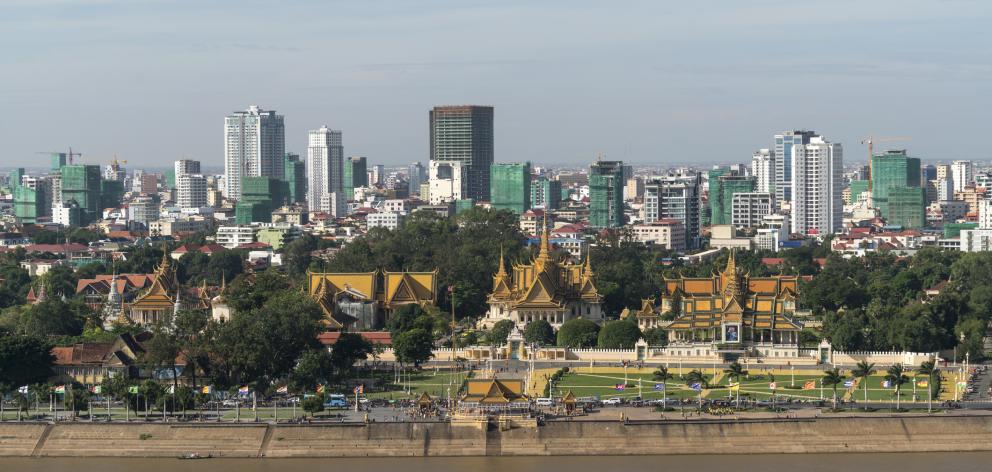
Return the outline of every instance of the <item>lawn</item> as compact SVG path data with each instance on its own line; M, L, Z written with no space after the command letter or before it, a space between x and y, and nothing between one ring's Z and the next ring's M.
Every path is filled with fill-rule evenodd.
M615 388L617 384L624 384L625 376L622 370L618 372L614 370L571 372L565 375L559 383L555 385L553 395L560 396L570 390L576 397L585 397L592 396L602 398L617 397L632 398L640 395L645 399L661 399L664 392L654 390L655 385L661 383L653 381L650 369L645 369L639 372L631 369L626 375L626 388L620 391ZM667 381L667 398L681 398L698 396L696 392L688 388L682 380L677 378Z
M426 370L418 373L410 373L408 377L404 375L397 383L392 374L380 379L385 385L385 391L377 392L367 392L365 396L371 399L383 398L388 399L399 399L413 397L419 397L424 391L433 397L447 396L450 388L451 395L456 395L468 375L469 371L459 371L455 372L443 370L436 371ZM408 390L410 394L406 395Z

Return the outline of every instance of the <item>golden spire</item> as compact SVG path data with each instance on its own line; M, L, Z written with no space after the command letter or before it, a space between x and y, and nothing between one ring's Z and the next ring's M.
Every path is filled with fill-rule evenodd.
M226 274L222 273L222 283L220 288L220 292L223 293L226 289Z
M550 245L547 214L547 212L545 209L543 216L543 223L541 237L540 257L541 256L549 257L550 253Z
M594 275L593 269L591 267L591 253L588 253L583 270L583 276L589 278L593 277Z
M734 297L739 295L739 284L735 258L735 252L732 248L723 274L726 279L726 285L724 291L726 296Z
M501 244L500 251L499 266L498 270L496 274L497 277L505 277L507 274L505 269L504 258L504 250Z

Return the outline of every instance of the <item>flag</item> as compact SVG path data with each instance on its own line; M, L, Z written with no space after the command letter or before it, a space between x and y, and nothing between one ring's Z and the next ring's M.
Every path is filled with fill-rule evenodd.
M283 394L288 394L288 386L284 386L278 387L276 391L276 393Z
M769 389L772 390L776 390L777 388L777 382L771 382L769 385Z
M957 386L958 390L965 390L967 387L967 382L963 381L959 381L961 382L957 382Z
M739 391L740 387L740 384L738 383L734 383L736 384L730 384L729 386L729 390L733 392L738 391Z
M59 394L63 394L66 392L66 388L65 385L59 385L54 388L55 393Z
M249 387L247 386L243 386L238 389L238 394L241 395L247 395L249 392Z
M453 293L455 287L453 286L455 285L450 285L447 287L448 293Z
M917 382L917 386L920 387L928 387L929 383L928 380L921 380Z
M802 388L804 390L812 390L816 388L816 382L814 381L809 381L805 382Z
M167 393L171 394L175 394L175 385L170 385L167 391Z
M665 389L665 384L655 384L654 386L654 390L657 391L664 391Z
M29 392L29 388L26 384L25 386L19 387L18 392L22 394L28 394Z
M891 381L887 380L883 380L881 385L883 389L884 388L890 388L893 386Z
M852 388L854 385L854 381L852 380L848 380L844 382L844 387L847 388Z
M134 394L138 394L139 392L139 387L137 386L129 386L128 389L128 393Z
M625 389L626 385L624 384L615 384L615 390L620 391L626 390Z
M354 387L354 394L356 395L365 393L364 392L364 385L358 385Z
M325 392L325 386L323 385L318 385L316 391L317 394L321 394Z
M94 385L96 386L91 386L89 389L90 392L96 394L101 394L102 392L102 386L98 385Z
M211 394L212 392L212 386L205 386L201 388L201 393L206 394Z
M697 383L692 383L690 386L691 389L696 391L698 392L702 390L702 386L701 383L695 382Z

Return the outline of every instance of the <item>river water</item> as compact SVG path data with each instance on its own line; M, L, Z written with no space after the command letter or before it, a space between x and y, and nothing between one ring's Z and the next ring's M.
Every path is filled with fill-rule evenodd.
M181 472L185 471L236 472L316 472L321 470L354 472L551 472L565 470L572 472L639 472L643 471L716 472L756 472L761 471L778 472L859 471L882 472L927 472L992 471L992 452L982 453L823 454L675 456L607 456L425 458L321 459L214 459L186 461L175 459L140 459L8 458L0 459L0 471L35 472L71 471L76 472Z

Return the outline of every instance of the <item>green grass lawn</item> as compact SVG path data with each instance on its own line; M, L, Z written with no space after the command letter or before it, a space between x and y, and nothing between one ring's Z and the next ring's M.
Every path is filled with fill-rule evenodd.
M803 399L821 399L821 382L822 374L795 374L793 383L793 375L780 375L774 377L777 384L776 396ZM741 380L741 394L760 399L770 398L772 392L769 387L770 379L767 375L759 374ZM868 401L896 401L895 388L882 388L882 383L885 379L883 374L869 377L868 384ZM859 384L854 388L846 388L843 383L837 385L837 392L838 398L843 398L850 389L851 399L864 402L864 386ZM901 393L902 401L913 401L913 383L907 383L902 386ZM832 386L822 386L822 398L828 400L832 398L833 390ZM926 388L917 386L916 391L918 401L926 401ZM815 383L815 387L811 390L803 390L804 385L811 381ZM723 386L729 385L729 379L725 376L719 384ZM846 381L853 380L849 373L843 373ZM712 399L718 393L714 392L709 395Z
M601 398L619 397L630 398L640 395L645 399L660 399L664 394L660 391L654 391L654 385L659 382L652 381L652 374L636 374L632 373L627 375L627 386L625 390L619 391L615 389L615 385L624 383L624 373L606 372L602 373L567 373L559 383L555 384L553 395L560 396L570 390L577 397L597 396ZM696 392L688 388L683 381L677 378L667 382L667 398L696 397Z
M371 399L399 399L411 397L419 397L424 391L433 397L447 396L450 388L450 394L455 395L468 375L468 371L460 371L456 372L441 370L436 372L432 370L427 370L422 372L410 374L408 379L405 375L398 384L393 382L395 380L391 374L379 379L387 386L384 392L368 392L365 396ZM405 394L408 389L411 395Z

